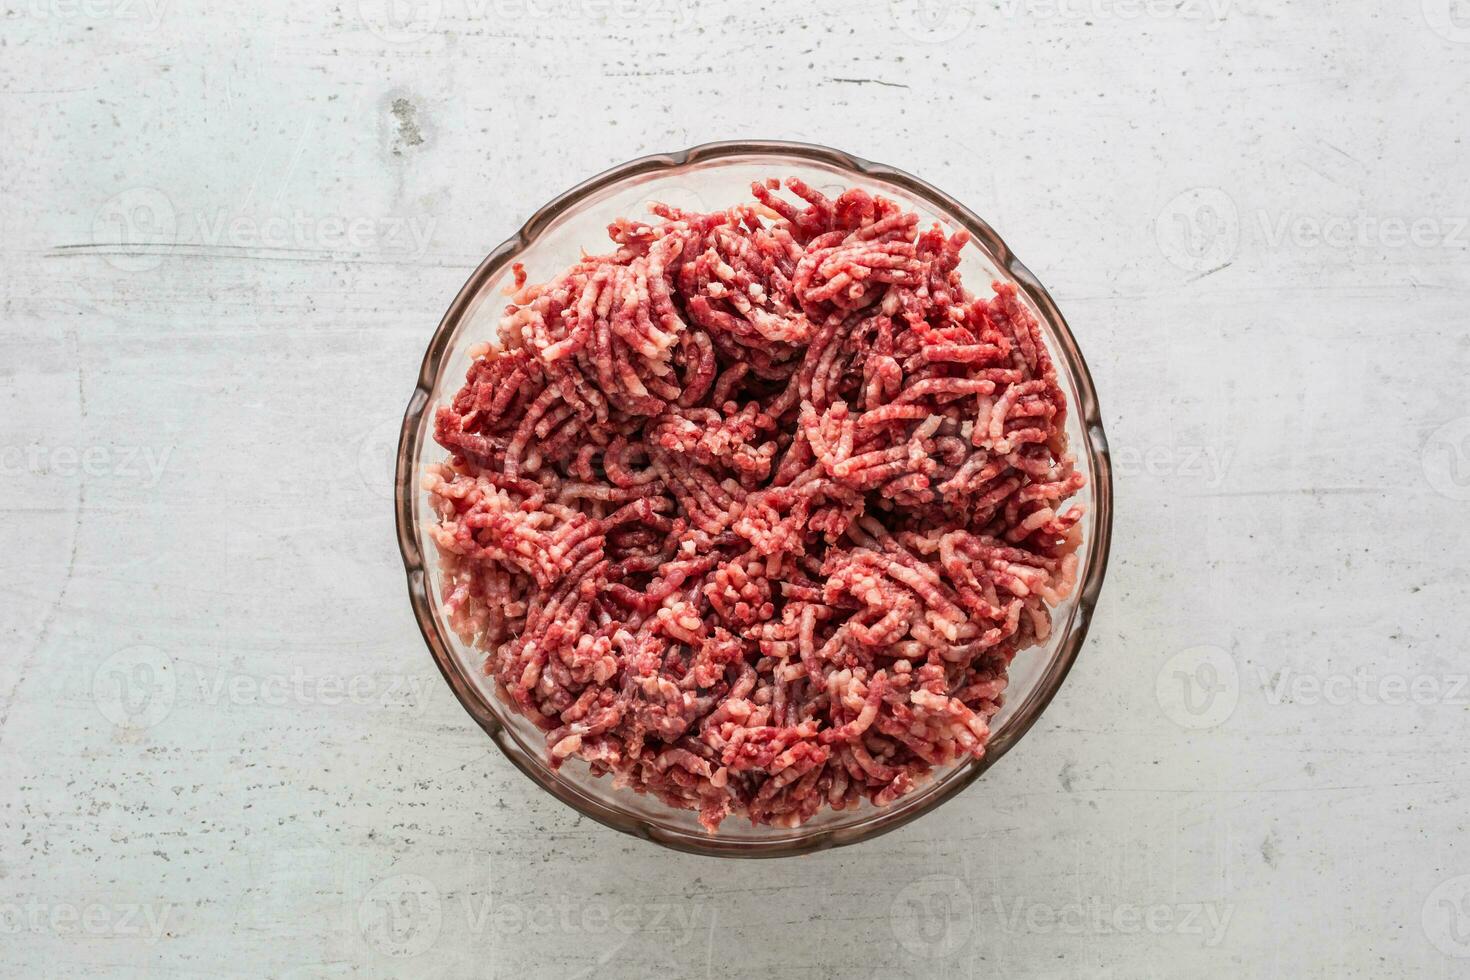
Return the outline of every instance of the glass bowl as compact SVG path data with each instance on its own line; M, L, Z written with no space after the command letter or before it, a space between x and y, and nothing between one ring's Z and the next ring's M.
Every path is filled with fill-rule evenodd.
M648 156L619 165L574 187L539 209L515 236L496 248L477 268L451 304L430 341L402 427L396 466L396 521L414 615L436 663L462 705L520 770L561 801L604 825L678 850L729 857L767 857L798 854L863 841L901 826L954 797L1006 754L1036 721L1061 686L1082 645L1104 577L1111 535L1112 491L1107 446L1092 381L1075 340L1049 294L985 221L947 194L909 174L821 146L780 140L709 143L678 153ZM888 806L822 811L798 829L753 826L738 816L729 817L716 834L703 829L694 815L592 775L583 762L570 760L555 772L547 765L544 737L535 725L501 703L483 669L484 653L460 641L440 614L439 556L426 530L434 516L418 483L423 467L448 455L431 438L433 409L449 400L463 382L472 344L494 338L513 262L524 262L530 282L546 279L577 259L581 249L602 250L611 218L645 216L650 200L709 211L748 198L751 181L767 177L800 177L821 190L858 186L901 202L928 221L969 230L975 246L965 248L961 271L973 290L983 295L991 280L1012 281L1042 325L1071 407L1067 428L1070 444L1088 484L1074 499L1086 506L1077 590L1054 613L1054 629L1047 643L1021 652L1012 664L1005 704L990 724L993 733L984 758L956 763Z

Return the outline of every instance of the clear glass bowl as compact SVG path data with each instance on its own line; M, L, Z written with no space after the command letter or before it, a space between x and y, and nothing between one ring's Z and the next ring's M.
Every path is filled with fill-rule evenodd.
M567 191L537 211L515 236L498 247L477 268L451 304L429 344L404 421L396 460L396 521L413 611L437 665L463 706L520 770L561 801L606 826L679 850L731 857L767 857L798 854L858 842L897 828L955 796L1007 753L1035 722L1060 687L1082 645L1104 577L1111 535L1112 489L1107 447L1092 380L1073 336L1049 295L988 224L955 199L909 174L822 146L778 141L741 141L706 144L678 153L645 157L617 166ZM463 382L473 343L494 339L513 262L524 262L530 282L548 278L575 260L583 247L595 252L607 244L605 226L617 216L643 217L650 200L709 210L748 198L751 181L769 176L802 178L815 187L837 191L855 185L903 203L928 221L969 230L976 246L966 248L960 270L973 290L984 295L991 280L1011 281L1042 323L1072 409L1067 426L1071 447L1088 482L1076 499L1087 506L1078 589L1054 614L1055 629L1046 645L1023 651L1012 665L1005 705L991 723L993 735L984 758L955 765L886 807L823 811L797 830L753 825L734 815L714 835L700 826L693 812L672 809L651 796L613 788L610 778L593 777L582 762L570 761L557 772L548 767L543 733L500 701L482 668L485 653L464 644L440 614L439 557L426 529L433 516L418 482L423 466L447 457L431 438L433 409L449 400Z

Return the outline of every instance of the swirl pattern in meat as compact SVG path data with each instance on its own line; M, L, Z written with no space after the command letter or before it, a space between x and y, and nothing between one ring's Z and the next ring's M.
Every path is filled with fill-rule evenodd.
M1008 283L979 298L966 290L957 271L967 235L929 228L895 202L853 188L832 199L796 179L754 184L753 201L707 214L654 204L655 221L617 220L608 227L615 251L582 259L547 282L529 285L520 266L496 344L477 347L463 387L436 415L435 438L452 455L423 478L438 518L431 530L443 560L443 604L454 630L484 650L499 696L544 730L552 765L576 758L621 784L696 812L710 830L733 812L759 824L795 827L823 809L892 802L937 769L983 753L1014 655L1049 636L1052 609L1075 585L1081 507L1066 503L1085 483L1066 447L1066 400L1037 322Z

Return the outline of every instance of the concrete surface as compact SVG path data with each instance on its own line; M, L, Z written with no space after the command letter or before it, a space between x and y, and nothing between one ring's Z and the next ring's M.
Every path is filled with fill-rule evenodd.
M1005 0L925 8L909 1L722 4L661 0L347 0L340 3L15 0L0 8L0 511L0 972L14 976L984 977L1463 976L1470 965L1466 609L1470 492L1470 7L1462 0L1270 3L1251 0ZM1115 557L1092 636L1063 692L1032 734L982 782L921 822L868 845L781 863L725 863L664 852L594 825L540 795L491 748L435 674L409 614L388 499L391 442L430 329L474 264L548 197L609 164L652 151L738 136L808 137L920 173L985 213L1056 295L1090 357L1118 463Z

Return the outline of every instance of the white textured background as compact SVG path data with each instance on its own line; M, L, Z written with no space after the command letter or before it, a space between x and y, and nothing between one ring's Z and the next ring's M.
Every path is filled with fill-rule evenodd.
M1463 976L1470 965L1466 640L1470 519L1470 1L999 0L923 10L910 1L730 4L653 0L343 0L336 4L162 0L5 0L0 16L0 966L5 975L679 977ZM879 841L803 859L738 864L669 853L608 831L543 797L496 752L435 674L410 616L391 523L390 449L428 334L474 264L546 199L593 172L642 153L743 136L823 141L921 174L986 215L1056 295L1091 362L1116 457L1118 511L1111 569L1091 638L1057 702L997 769L943 809Z

